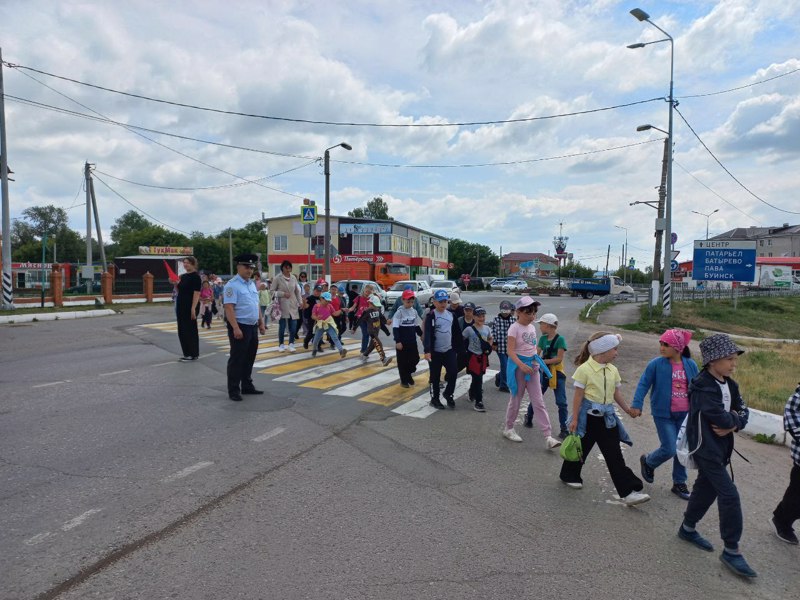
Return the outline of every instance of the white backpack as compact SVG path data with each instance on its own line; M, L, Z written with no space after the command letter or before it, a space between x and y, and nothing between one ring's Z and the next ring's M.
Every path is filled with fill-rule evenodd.
M677 437L676 446L676 455L679 462L686 468L696 470L698 467L692 455L699 449L702 444L702 431L700 423L700 417L701 413L698 410L698 442L697 447L693 450L689 449L689 444L687 432L687 426L689 415L686 416L681 426Z

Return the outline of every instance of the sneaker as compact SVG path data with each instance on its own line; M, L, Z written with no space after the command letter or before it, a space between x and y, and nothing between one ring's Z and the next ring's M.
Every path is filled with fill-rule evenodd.
M637 491L633 491L626 496L627 497L622 498L623 503L624 503L628 506L633 506L644 503L650 500L650 496L646 494Z
M308 341L304 341L303 343L303 347L304 349L308 349L309 345L309 343Z
M188 356L183 356L179 358L179 361L186 362L187 362L192 360L192 357Z
M559 440L550 436L549 436L545 439L546 445L548 450L551 450L561 446L562 442Z
M312 349L311 356L313 358L315 358L317 354L317 350L315 348L313 351Z
M415 382L413 378L411 377L409 377L408 380L408 384L411 385L415 385Z
M284 344L280 344L278 348L278 351L281 352L285 352L286 348Z
M677 534L679 538L693 544L704 551L711 552L714 550L713 546L707 539L703 537L696 531L688 532L681 524Z
M452 396L450 397L445 397L446 403L447 403L447 407L451 409L455 409L455 402L453 397Z
M381 361L383 366L387 366L388 365L392 362L393 358L391 357L386 357Z
M347 349L343 348L339 351L339 353L341 358L345 358L347 354Z
M581 482L572 482L566 481L562 479L561 481L566 485L571 488L574 489L582 489L583 485Z
M400 384L402 388L410 388L410 387L409 383L405 382L401 382L401 384Z
M481 401L477 401L474 405L473 409L478 412L486 412L485 408L482 402Z
M681 498L685 500L689 500L691 493L686 484L684 483L676 483L671 487L671 492L675 494Z
M318 353L323 353L324 351L321 345L319 346L316 349Z
M434 408L442 410L446 408L440 401L439 399L435 399L430 401L430 406L434 407Z
M646 482L650 483L654 483L654 469L647 464L646 459L646 455L642 454L640 457L640 468L642 477Z
M569 431L565 429L562 429L558 435L558 439L562 440L562 441L566 439L567 436L568 438L569 432Z
M499 388L499 391L505 393L510 393L510 389L505 385L501 385Z
M720 559L725 566L734 573L740 577L751 578L757 577L757 573L752 569L741 554L735 554L729 553L726 549L720 555Z
M293 343L291 343L288 345L288 349L290 353L295 353L296 351L295 347Z
M770 523L777 537L788 544L798 545L798 539L792 527L779 524L773 515L769 520Z
M360 360L362 364L366 363L368 359L368 356L363 354L360 355Z
M502 435L507 439L514 442L523 442L522 438L518 435L514 429L507 429L503 431Z
M533 426L533 421L526 416L523 423L524 427L528 428L532 428Z

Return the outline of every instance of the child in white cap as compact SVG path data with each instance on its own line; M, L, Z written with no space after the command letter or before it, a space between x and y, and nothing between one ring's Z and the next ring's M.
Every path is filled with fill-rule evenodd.
M530 402L534 405L534 414L537 425L544 437L547 449L553 449L561 445L561 441L552 437L552 430L548 414L543 401L538 363L534 358L537 354L537 333L533 323L539 303L535 301L529 296L523 296L516 302L517 321L508 328L507 347L508 356L507 381L511 394L507 408L504 427L502 435L510 441L521 442L521 438L514 429L514 424L517 418L522 400L527 389Z
M581 437L583 460L574 462L564 460L559 478L569 487L579 489L583 487L581 473L583 465L595 444L599 447L619 497L628 507L651 500L647 494L641 493L643 483L626 464L620 446L620 442L633 446L630 439L614 409L614 403L633 418L634 412L623 398L620 390L621 378L617 369L612 363L617 355L621 337L610 333L599 332L592 335L582 348L575 362L578 367L573 374L575 390L572 415L569 424L569 430Z

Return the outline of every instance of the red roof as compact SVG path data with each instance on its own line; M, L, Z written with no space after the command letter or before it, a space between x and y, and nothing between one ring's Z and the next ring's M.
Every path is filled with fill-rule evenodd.
M531 253L513 252L502 256L502 260L509 261L517 261L524 262L533 260L537 260L549 262L557 262L557 259L548 255L541 253Z

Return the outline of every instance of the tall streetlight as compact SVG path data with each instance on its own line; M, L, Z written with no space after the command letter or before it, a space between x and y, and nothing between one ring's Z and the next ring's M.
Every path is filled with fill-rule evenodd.
M673 122L674 100L673 93L674 81L674 40L669 34L650 20L650 16L640 8L631 9L630 14L640 21L645 21L664 34L666 38L645 43L638 43L627 46L632 49L642 48L648 45L668 41L670 45L670 78L668 104L669 102L668 135L669 154L667 168L667 182L665 214L665 246L671 249L672 230L671 226L672 216L672 197L673 193L672 186L673 144ZM662 303L662 314L667 317L671 316L671 252L665 251L664 256Z
M691 211L692 213L700 215L706 217L707 224L706 227L706 235L705 239L708 240L709 234L709 217L719 211L719 209L716 209L710 213L706 214L701 212L695 211Z
M324 248L324 274L326 277L330 275L330 150L341 147L348 151L352 150L352 146L347 143L343 142L328 148L324 152L325 197L325 225Z
M623 283L626 283L627 264L628 242L628 228L623 226L615 225L615 228L617 228L625 230L625 244L624 248L622 264L623 268Z

